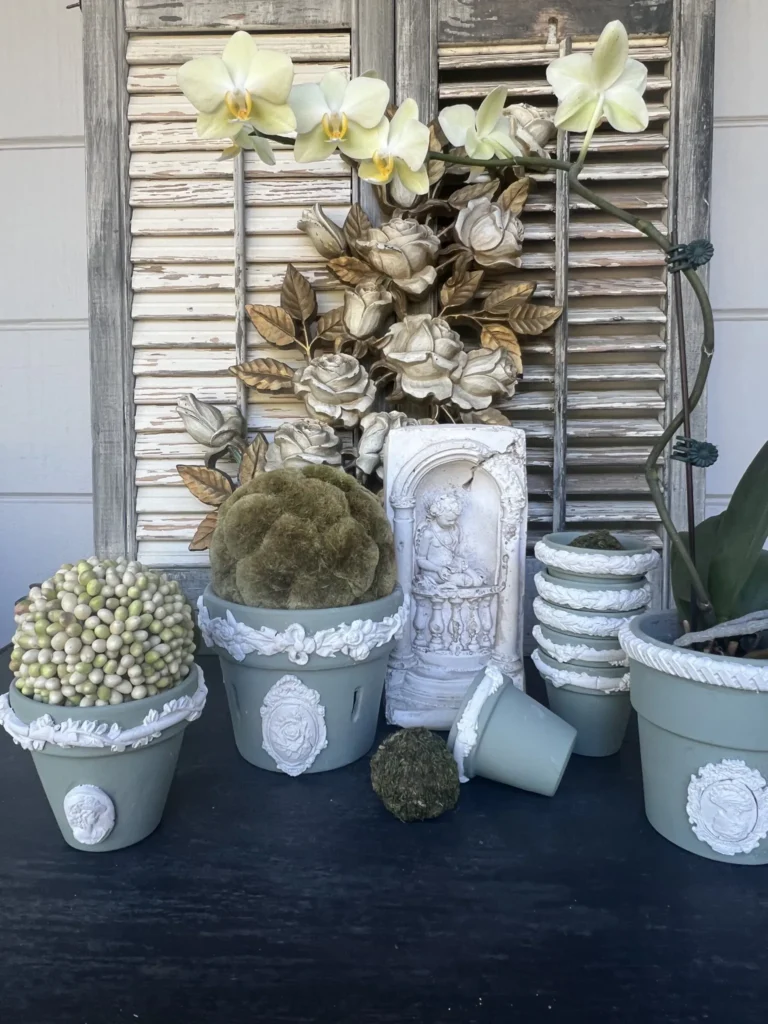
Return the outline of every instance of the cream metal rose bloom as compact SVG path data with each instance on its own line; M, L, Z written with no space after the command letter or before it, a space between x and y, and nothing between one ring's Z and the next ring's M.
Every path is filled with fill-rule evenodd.
M361 419L362 435L359 442L356 463L357 467L364 473L369 475L375 471L379 477L383 476L382 467L382 454L384 445L391 430L418 422L409 418L402 412L393 411L389 412L371 412Z
M347 250L345 238L342 229L327 215L319 204L315 204L312 208L302 211L297 227L309 237L318 253L326 259L332 259L344 255Z
M306 418L283 424L275 433L272 444L268 448L265 467L266 472L281 468L296 468L324 464L335 466L341 466L340 440L332 428L316 420Z
M373 269L388 277L401 289L411 295L423 295L436 281L436 271L433 264L440 249L440 240L430 228L413 220L398 217L377 228L371 228L364 232L356 242L356 248Z
M177 409L187 432L194 440L212 451L221 451L233 442L244 440L246 429L244 418L237 407L227 406L223 411L210 403L202 402L192 394L184 394L178 400Z
M528 104L515 104L505 108L503 112L510 120L510 132L525 155L548 156L544 147L556 134L557 130L553 119L540 109Z
M451 397L452 389L450 374L457 368L463 349L461 339L446 320L426 314L408 315L390 328L381 345L381 351L386 364L397 372L399 385L406 394L418 399L433 397L439 401Z
M393 308L393 298L390 291L358 285L354 290L346 290L344 298L343 321L346 332L355 339L362 339L375 335Z
M258 49L254 40L247 32L238 31L226 43L221 57L207 56L188 61L180 68L177 77L179 88L198 111L197 128L198 137L206 139L232 139L238 147L253 148L266 163L275 163L269 141L247 133L251 126L264 134L285 134L296 129L296 119L288 103L294 72L291 58L284 53Z
M650 118L643 97L647 82L647 69L641 62L629 58L629 42L626 29L620 21L614 21L605 26L592 54L578 51L549 63L546 74L559 103L555 116L555 123L558 128L577 133L586 133L585 148L593 132L604 116L617 131L630 133L644 131Z
M354 356L337 353L323 355L312 359L293 379L294 392L302 398L310 414L325 423L339 423L346 427L354 427L359 421L361 416L372 406L376 393L376 387L365 369Z
M350 80L345 72L332 69L317 83L299 84L290 93L290 103L296 118L297 136L294 148L295 159L299 162L324 160L338 149L343 154L355 160L369 159L375 151L390 94L388 85L380 79L364 75Z
M455 232L458 239L471 252L476 263L483 267L521 266L521 254L524 235L524 228L521 220L509 211L502 208L487 197L470 200L466 207L459 212L455 226Z
M452 401L463 410L479 410L487 408L497 396L510 397L514 394L517 374L514 362L510 354L502 348L494 349L481 348L467 352L462 352L459 358L459 364L451 376L453 383Z

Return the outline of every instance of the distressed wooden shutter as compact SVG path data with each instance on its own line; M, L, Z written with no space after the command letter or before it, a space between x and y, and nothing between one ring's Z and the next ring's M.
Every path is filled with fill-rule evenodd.
M643 535L662 547L657 514L646 485L642 467L652 444L662 431L671 406L680 407L671 283L661 253L635 229L613 220L568 191L566 175L533 175L537 185L524 214L526 233L523 268L514 278L540 281L537 294L567 306L561 322L544 336L523 339L524 379L505 411L528 436L531 541L553 529L617 528ZM621 135L605 124L596 135L582 179L618 205L634 211L685 241L707 235L710 168L714 3L709 0L662 0L658 4L563 2L545 5L487 0L439 0L425 20L423 3L413 0L399 5L397 98L413 93L432 116L450 102L478 103L496 84L509 86L509 103L530 103L553 111L555 101L545 77L546 63L567 51L590 50L607 19L620 18L630 31L631 53L648 66L649 128L639 135ZM666 483L678 522L682 513L682 479L675 464L666 468ZM561 137L551 151L574 156L583 137ZM695 307L687 298L691 352L698 350Z
M245 320L245 301L275 302L286 263L293 260L319 287L321 306L337 304L336 286L295 224L304 206L318 200L341 215L359 188L342 160L298 166L287 151L278 152L279 172L272 175L250 155L233 163L217 162L217 145L196 139L192 109L175 88L176 68L192 55L219 53L228 33L239 27L256 33L260 44L290 52L300 80L314 80L330 67L375 68L394 85L397 100L414 95L426 120L449 102L478 103L494 84L507 84L511 101L555 108L545 77L546 62L563 51L591 48L606 19L621 18L630 30L632 52L648 65L651 124L640 136L622 136L605 126L599 130L583 178L601 191L687 241L708 234L714 0L658 0L652 6L625 1L563 0L547 5L499 0L257 0L85 0L87 137L97 548L102 553L137 552L144 561L177 569L193 592L204 581L206 557L186 548L205 510L178 481L175 464L201 462L204 453L184 432L174 406L180 394L191 390L206 401L247 404L249 425L270 431L303 408L289 399L256 400L226 371L229 365L260 352L260 340ZM640 235L569 194L563 177L540 176L526 213L525 277L541 281L537 295L567 304L567 315L545 336L524 339L525 378L506 411L528 433L532 539L555 527L632 529L662 542L641 467L678 396L675 322L668 275L660 254ZM682 521L682 479L675 463L665 469L674 515ZM698 344L695 306L686 297L691 350ZM560 152L578 144L561 137Z

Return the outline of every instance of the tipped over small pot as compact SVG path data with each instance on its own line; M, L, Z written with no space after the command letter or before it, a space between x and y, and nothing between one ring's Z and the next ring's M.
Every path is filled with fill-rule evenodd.
M459 766L461 781L465 782L477 775L540 795L553 796L559 787L576 740L575 729L511 683L495 665L489 665L477 675L467 692L451 729L448 744Z
M64 840L75 849L91 852L109 852L136 844L155 831L162 817L187 724L200 716L205 704L207 691L201 669L195 664L184 682L155 696L116 705L83 708L43 704L21 694L15 687L0 698L0 722L16 743L29 751Z

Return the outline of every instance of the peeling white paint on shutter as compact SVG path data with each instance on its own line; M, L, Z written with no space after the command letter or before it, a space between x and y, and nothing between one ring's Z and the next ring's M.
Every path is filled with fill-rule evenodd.
M647 535L658 543L656 510L649 496L642 469L652 442L661 432L666 405L667 278L662 254L634 228L612 220L578 197L571 197L568 236L568 311L567 344L568 376L565 519L568 528L610 527ZM670 49L667 37L632 37L632 54L649 66L648 101L651 119L648 129L639 135L620 135L605 124L596 134L582 179L619 206L643 212L661 231L666 227L669 132ZM559 53L557 43L469 43L439 47L439 107L456 102L475 103L497 84L509 86L509 103L528 102L552 111L555 103L545 76L545 65ZM533 540L552 528L555 328L540 338L521 337L525 377L506 409L513 422L526 430L529 448L530 536ZM540 280L536 296L551 300L555 292L555 219L556 197L554 175L532 175L537 185L523 215L526 231L523 270L489 278L488 287L508 278ZM593 41L574 40L573 50L590 49ZM571 150L579 149L581 136L571 138Z
M147 564L195 567L208 564L206 552L190 552L187 547L206 508L179 481L176 464L204 464L204 450L187 436L174 406L181 394L191 391L204 401L233 405L243 396L228 369L236 360L235 217L234 162L216 159L223 144L196 139L193 109L176 88L177 66L192 57L220 53L227 34L210 33L202 35L137 35L130 38L127 51L128 62L131 230L138 557ZM277 304L286 262L295 262L318 289L321 312L338 304L341 293L309 241L295 226L304 208L319 201L340 221L351 202L351 171L339 157L317 164L298 165L289 149L277 149L277 168L273 172L247 153L243 180L247 302ZM348 33L315 31L311 33L254 33L260 44L290 53L296 67L296 81L315 81L331 68L349 68L350 40ZM292 398L248 395L248 427L272 433L282 421L302 415L303 406ZM247 358L255 358L268 348L249 323L246 334Z

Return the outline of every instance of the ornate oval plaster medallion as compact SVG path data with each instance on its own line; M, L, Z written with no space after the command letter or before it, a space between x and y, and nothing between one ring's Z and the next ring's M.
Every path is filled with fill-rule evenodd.
M296 676L286 674L272 686L266 695L260 711L262 717L263 747L276 763L278 769L293 777L300 775L311 767L319 753L328 746L324 707L320 703L320 696L318 692L309 688Z
M83 784L70 789L64 797L63 806L65 816L75 840L84 845L96 845L105 840L114 828L116 815L113 801L105 792L95 785Z
M689 785L686 809L693 831L699 840L706 843L715 851L726 856L751 853L768 834L768 792L766 781L759 771L749 768L743 760L724 759L718 764L710 763L700 768L697 775L692 775Z

